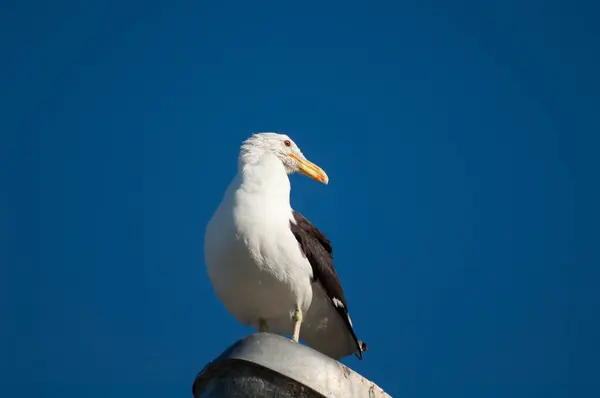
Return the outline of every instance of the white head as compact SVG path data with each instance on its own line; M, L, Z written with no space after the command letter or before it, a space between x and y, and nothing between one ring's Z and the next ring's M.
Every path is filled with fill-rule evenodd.
M282 163L288 175L297 172L305 175L325 184L327 184L329 179L326 173L318 166L306 159L306 158L298 147L287 135L269 132L255 134L243 142L239 156L239 161L240 165L247 165L258 162L263 154L269 153L276 156Z

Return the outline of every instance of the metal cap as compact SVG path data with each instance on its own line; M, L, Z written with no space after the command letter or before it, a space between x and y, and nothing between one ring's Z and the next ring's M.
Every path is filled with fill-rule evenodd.
M240 340L227 349L217 358L209 363L197 376L192 388L194 398L236 397L243 398L267 396L277 398L281 397L332 398L380 398L392 398L375 384L339 362L305 345L296 343L282 336L268 333L255 333Z

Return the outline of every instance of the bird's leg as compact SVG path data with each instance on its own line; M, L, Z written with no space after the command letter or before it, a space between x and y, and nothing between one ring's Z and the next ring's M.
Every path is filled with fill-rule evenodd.
M292 340L298 343L299 341L300 329L303 318L303 314L301 309L297 308L294 313L292 318L294 322L294 334L293 332Z
M263 319L259 319L259 332L263 332L267 333L268 331L268 327L266 321Z

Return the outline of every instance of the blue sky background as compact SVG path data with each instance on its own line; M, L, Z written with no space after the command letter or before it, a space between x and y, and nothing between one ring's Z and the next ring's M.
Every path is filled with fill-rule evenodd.
M235 171L240 142L255 131L287 131L308 157L328 171L331 181L327 187L301 176L292 176L292 203L332 239L335 257L358 334L371 345L362 362L350 357L343 361L397 397L535 397L595 396L598 386L598 238L599 59L598 2L571 1L351 2L213 1L73 1L47 2L4 0L0 6L0 155L1 190L0 201L0 381L4 397L189 397L196 372L228 346L251 331L236 323L215 297L205 273L202 250L204 227Z

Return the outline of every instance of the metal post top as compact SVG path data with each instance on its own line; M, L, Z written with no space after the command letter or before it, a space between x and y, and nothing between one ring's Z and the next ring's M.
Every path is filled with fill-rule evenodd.
M240 374L233 369L243 369L255 379L261 379L268 378L275 388L285 386L308 391L300 396L307 396L341 398L366 397L373 398L392 398L375 384L341 363L305 345L296 343L282 336L268 333L254 333L238 341L228 348L218 357L209 363L197 376L193 386L193 393L196 398L214 396L203 392L211 382L218 378L235 378L234 374ZM296 396L292 394L279 396Z

